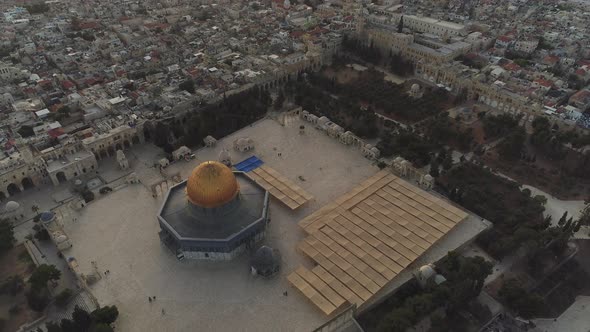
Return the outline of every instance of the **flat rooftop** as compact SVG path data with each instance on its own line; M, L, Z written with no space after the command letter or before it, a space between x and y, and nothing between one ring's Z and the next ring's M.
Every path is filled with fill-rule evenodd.
M76 215L78 221L64 220L64 227L74 246L64 254L76 258L82 272L88 275L93 271L91 261L95 261L99 273L110 270L110 274L90 287L101 305L116 304L121 314L115 326L119 331L189 331L198 326L200 331L310 331L327 321L328 317L311 304L303 295L293 289L286 279L287 275L309 259L295 251L296 245L306 236L297 223L306 216L354 188L360 183L380 171L371 161L363 158L359 150L342 144L297 118L286 119L284 127L271 119L262 120L218 141L214 148L204 148L195 152L196 160L175 162L164 170L169 174L179 172L182 178L187 178L195 166L204 161L216 159L223 148L229 149L234 164L255 154L268 165L313 196L312 200L294 211L273 197L270 202L270 222L263 244L279 250L282 258L281 272L275 278L268 280L251 276L249 272L249 252L230 262L202 262L186 260L180 261L159 241L159 227L156 217L163 200L162 195L154 199L147 185L131 185L107 195L102 195ZM254 140L255 150L243 153L232 150L233 141L241 137L250 137ZM156 296L157 300L149 304L147 296ZM305 125L305 132L300 136L299 125ZM132 147L131 152L140 151L140 147Z
M48 163L47 168L48 173L52 173L58 171L82 160L93 157L92 153L87 151L82 150L71 154L65 154L62 158L52 161Z

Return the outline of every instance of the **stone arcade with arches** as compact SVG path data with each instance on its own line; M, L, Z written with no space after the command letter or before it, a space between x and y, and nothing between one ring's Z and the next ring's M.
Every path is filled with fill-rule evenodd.
M143 123L139 123L133 126L125 125L113 129L105 133L79 140L75 137L69 137L60 141L57 145L42 149L36 146L34 141L17 138L15 143L17 152L0 161L0 201L43 184L51 183L58 185L64 183L88 173L95 173L98 167L97 160L103 158L116 155L116 151L127 149L133 145L144 142L144 136Z

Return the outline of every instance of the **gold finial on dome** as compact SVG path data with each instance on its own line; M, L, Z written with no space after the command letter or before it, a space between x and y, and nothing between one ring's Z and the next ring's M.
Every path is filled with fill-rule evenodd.
M194 169L187 181L186 188L187 198L191 203L201 207L210 208L218 207L231 201L239 193L239 186L232 170L223 164L215 161L208 161L202 163Z

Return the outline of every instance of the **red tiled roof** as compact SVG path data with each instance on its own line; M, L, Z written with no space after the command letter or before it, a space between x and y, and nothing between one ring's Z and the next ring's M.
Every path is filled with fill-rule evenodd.
M547 87L551 87L553 84L552 82L544 79L537 79L533 81L535 82L541 86Z
M48 135L53 138L57 138L61 136L65 133L62 127L58 128L52 129L48 131Z
M91 21L89 22L80 22L77 26L78 28L82 30L89 29L97 29L101 26L100 25L98 22Z
M517 64L513 62L507 64L502 67L506 70L511 71L517 71L521 69L521 67Z
M558 56L552 55L547 55L543 60L544 63L550 63L554 64L558 62L560 58Z
M72 82L68 80L65 80L61 82L61 84L62 88L66 89L70 89L76 86L75 85L73 82Z

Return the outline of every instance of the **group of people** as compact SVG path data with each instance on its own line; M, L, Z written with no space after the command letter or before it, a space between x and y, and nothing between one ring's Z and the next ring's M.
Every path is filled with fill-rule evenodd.
M155 302L156 300L156 296L148 296L148 300L151 304L151 302ZM163 316L164 314L165 316L165 312L166 313L164 309L162 308L161 312Z

